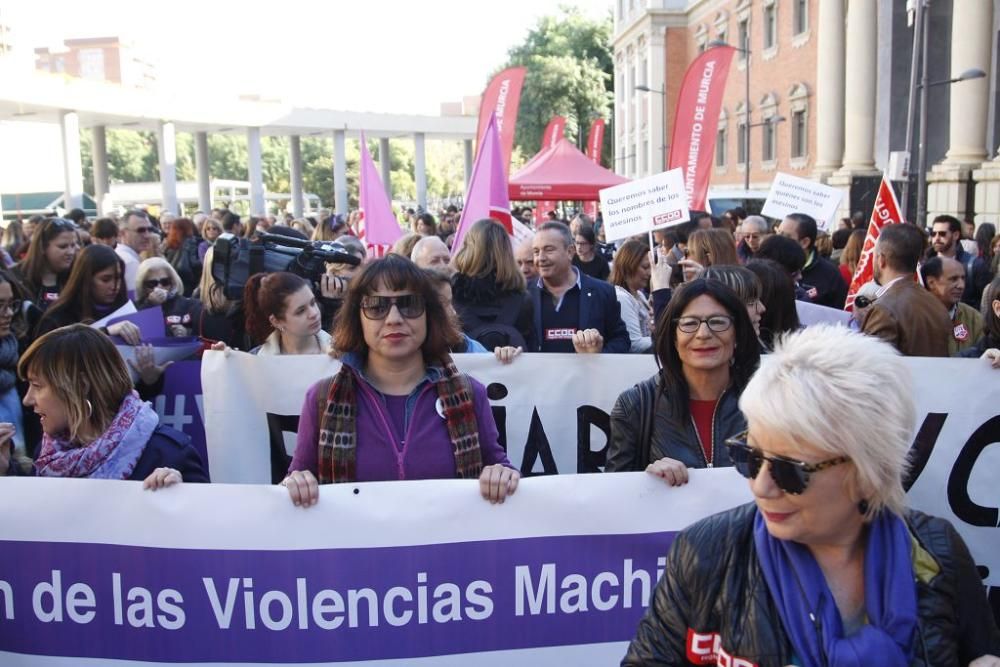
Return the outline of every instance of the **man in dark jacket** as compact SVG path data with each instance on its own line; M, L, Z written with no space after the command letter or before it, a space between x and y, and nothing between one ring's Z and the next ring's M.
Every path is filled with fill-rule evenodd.
M841 310L844 306L848 289L836 265L819 255L815 245L818 231L815 219L803 213L793 213L784 218L778 229L778 233L796 241L801 245L806 255L806 262L802 272L802 282L815 290L815 294L810 294L813 303Z
M540 277L530 289L534 310L533 340L528 341L530 351L592 353L609 352L624 353L630 350L630 341L627 329L620 315L620 308L613 286L584 275L573 265L574 241L567 225L557 222L549 222L540 226L533 239L532 244L536 264Z
M983 290L989 283L992 277L988 263L983 257L975 257L965 250L960 243L961 235L961 222L956 218L949 215L940 215L935 218L932 224L931 239L932 250L928 253L930 257L937 256L952 258L961 263L966 272L965 287L962 297L962 302L978 310Z

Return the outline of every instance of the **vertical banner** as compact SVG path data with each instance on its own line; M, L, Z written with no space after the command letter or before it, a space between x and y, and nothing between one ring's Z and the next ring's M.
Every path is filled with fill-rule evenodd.
M890 181L883 175L871 217L861 255L850 286L845 305L845 310L852 311L856 294L862 285L874 279L873 265L874 261L874 247L880 235L881 229L888 224L898 224L903 221L898 202Z
M507 68L493 77L483 94L480 108L477 132L477 158L484 144L483 137L491 116L495 114L497 130L500 138L502 164L505 176L509 167L516 125L520 97L526 72L524 67Z
M689 209L706 210L708 189L714 158L714 152L719 114L728 73L735 48L720 46L708 49L696 58L689 67L684 77L677 103L670 149L668 169L683 168Z
M588 134L586 155L595 163L600 166L601 162L606 122L603 118L598 118L593 121ZM594 201L588 201L583 204L583 213L592 219L596 219L598 208L598 202Z
M554 116L550 121L543 135L540 152L543 152L555 146L564 135L566 121L564 117L560 116ZM536 202L536 206L534 212L534 218L536 225L543 223L547 220L547 214L556 209L556 201L545 200Z
M491 116L481 142L482 146L476 157L463 208L452 247L452 255L456 254L461 247L466 231L477 221L484 218L492 218L502 223L509 234L513 234L512 218L510 210L506 165L501 163L502 159L498 128L495 117Z

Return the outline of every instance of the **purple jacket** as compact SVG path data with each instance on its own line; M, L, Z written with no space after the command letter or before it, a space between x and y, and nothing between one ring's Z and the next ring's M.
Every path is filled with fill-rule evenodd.
M453 479L457 475L452 446L445 421L436 410L437 395L434 383L438 369L429 368L428 376L415 388L408 401L413 407L403 445L399 447L393 434L392 421L386 411L386 403L377 390L370 385L361 372L354 370L357 390L357 481L381 481L411 479ZM318 438L321 419L319 413L321 400L325 404L325 398L318 396L322 381L308 389L300 415L296 447L289 471L309 470L318 476ZM484 385L471 378L483 466L501 463L512 468L499 442L498 433Z

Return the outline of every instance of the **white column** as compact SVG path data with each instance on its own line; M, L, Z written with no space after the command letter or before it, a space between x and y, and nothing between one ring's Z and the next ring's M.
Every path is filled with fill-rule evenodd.
M178 213L176 173L176 133L174 124L169 121L160 121L157 132L157 146L159 165L159 173L161 184L161 203L163 211Z
M389 200L392 201L391 164L391 158L389 138L383 136L379 141L380 170L383 183L383 187Z
M334 162L333 166L334 174L335 213L347 215L348 211L348 198L346 174L346 155L345 140L346 142L345 130L335 130L333 134L334 142Z
M60 117L61 140L63 152L64 200L64 209L83 208L83 178L79 131L79 119L77 113L72 111L63 111Z
M872 0L850 0L847 8L845 78L845 89L851 93L843 105L845 141L842 172L872 172L875 166L874 157L876 106L876 78L878 27L877 23L878 3Z
M92 157L95 199L99 215L104 215L103 202L107 195L109 188L109 178L106 139L106 126L93 126L92 131Z
M665 32L654 30L647 36L648 52L647 59L649 70L648 86L662 92L647 94L649 101L649 154L647 158L650 169L650 174L656 174L666 170L666 158L665 154L666 138L665 93L666 87L665 64Z
M465 139L463 143L464 173L466 190L467 189L471 178L474 160L473 155L473 143L471 139Z
M292 214L295 219L304 217L304 202L302 178L302 165L300 136L293 134L290 138L290 182L292 201Z
M212 207L211 192L210 160L208 147L207 132L195 132L195 158L197 175L198 191L198 206L201 211L208 213Z
M262 159L259 127L247 127L248 158L248 179L250 183L250 215L262 215L267 212L264 194L264 187L262 173Z
M426 210L427 206L427 185L425 161L425 136L422 132L414 134L415 156L415 180L418 205Z
M966 69L977 68L986 72L986 78L957 82L949 86L950 104L949 147L944 163L967 165L981 163L988 155L986 143L989 101L989 91L993 20L993 0L962 0L953 2L951 42L951 78L959 77Z
M818 32L816 102L817 157L813 174L819 177L824 177L841 168L844 153L845 67L845 13L844 0L819 0L819 15L815 24Z

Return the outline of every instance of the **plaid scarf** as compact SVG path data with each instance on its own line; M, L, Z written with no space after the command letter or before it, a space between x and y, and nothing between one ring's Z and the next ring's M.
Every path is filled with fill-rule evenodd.
M319 484L356 482L357 412L355 371L345 364L330 381L325 404L322 408L319 438ZM450 439L452 443L458 478L477 479L483 468L472 386L468 377L458 371L450 357L444 359L443 376L434 383L442 405Z

